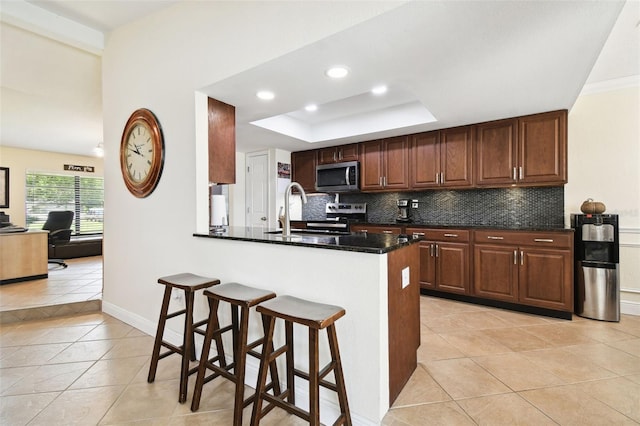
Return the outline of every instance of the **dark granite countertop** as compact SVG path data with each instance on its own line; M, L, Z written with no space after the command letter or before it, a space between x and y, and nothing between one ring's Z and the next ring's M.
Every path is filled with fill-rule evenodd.
M335 235L304 233L297 233L293 229L291 237L283 237L279 234L269 233L277 230L271 229L244 227L224 227L224 233L216 233L212 231L208 234L198 233L192 234L197 237L245 241L273 244L288 245L366 253L383 254L409 245L421 240L403 236L382 234L353 233L346 235Z

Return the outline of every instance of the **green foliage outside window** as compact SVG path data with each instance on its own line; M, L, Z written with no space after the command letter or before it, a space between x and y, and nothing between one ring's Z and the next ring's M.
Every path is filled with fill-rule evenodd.
M69 210L74 211L74 220L72 224L73 235L103 233L103 225L104 186L102 177L92 177L35 173L27 173L26 180L26 224L28 229L41 229L45 222L49 211Z

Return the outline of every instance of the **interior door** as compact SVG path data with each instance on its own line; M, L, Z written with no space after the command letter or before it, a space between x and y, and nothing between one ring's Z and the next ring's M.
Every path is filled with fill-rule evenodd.
M246 160L246 209L246 222L247 226L256 227L267 227L269 222L269 207L268 182L269 178L268 173L268 157L267 153L257 153L255 154L248 154Z

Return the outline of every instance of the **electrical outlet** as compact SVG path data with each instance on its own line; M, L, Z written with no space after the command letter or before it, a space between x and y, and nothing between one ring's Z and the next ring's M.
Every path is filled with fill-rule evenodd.
M402 288L406 288L410 283L410 267L406 266L402 271Z

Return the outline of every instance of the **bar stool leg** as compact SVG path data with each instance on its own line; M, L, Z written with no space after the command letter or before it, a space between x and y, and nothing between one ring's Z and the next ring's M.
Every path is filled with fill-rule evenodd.
M309 421L311 426L320 426L319 411L319 366L318 343L318 330L314 328L309 328L309 409L310 417Z
M252 410L251 423L250 421L251 426L258 425L262 414L262 394L265 393L267 371L268 367L267 359L271 356L273 349L273 339L275 318L263 315L262 318L264 329L264 340L260 365L259 369L254 402Z
M156 373L163 336L171 295L172 288L169 286L165 286L164 295L159 317L158 326L154 342L154 346L148 376L148 383L154 382Z
M242 422L242 415L244 403L245 371L248 334L249 307L241 307L241 317L238 332L239 330L238 345L234 351L236 355L234 370L236 381L234 409L234 422L235 426L241 426Z
M219 300L208 299L210 314L206 329L201 356L191 408L191 411L197 411L199 407L204 383L205 376L207 371L206 364L209 360L210 349L212 340L216 340L216 346L219 362L222 367L226 366L226 362L221 337L218 331L220 327L217 312L218 312Z
M285 343L287 347L285 358L286 359L287 385L288 392L287 401L295 405L295 394L294 353L293 330L293 323L290 321L285 321Z
M340 356L336 330L335 328L335 324L332 324L327 327L327 332L332 360L335 364L334 375L335 378L338 396L341 413L344 417L344 424L351 426L351 417L347 397L346 388Z
M182 403L186 401L187 397L187 389L189 365L190 359L195 361L195 351L193 339L193 315L194 293L189 291L185 291L186 316L185 321L183 339L182 358L180 380L180 391L179 402Z

